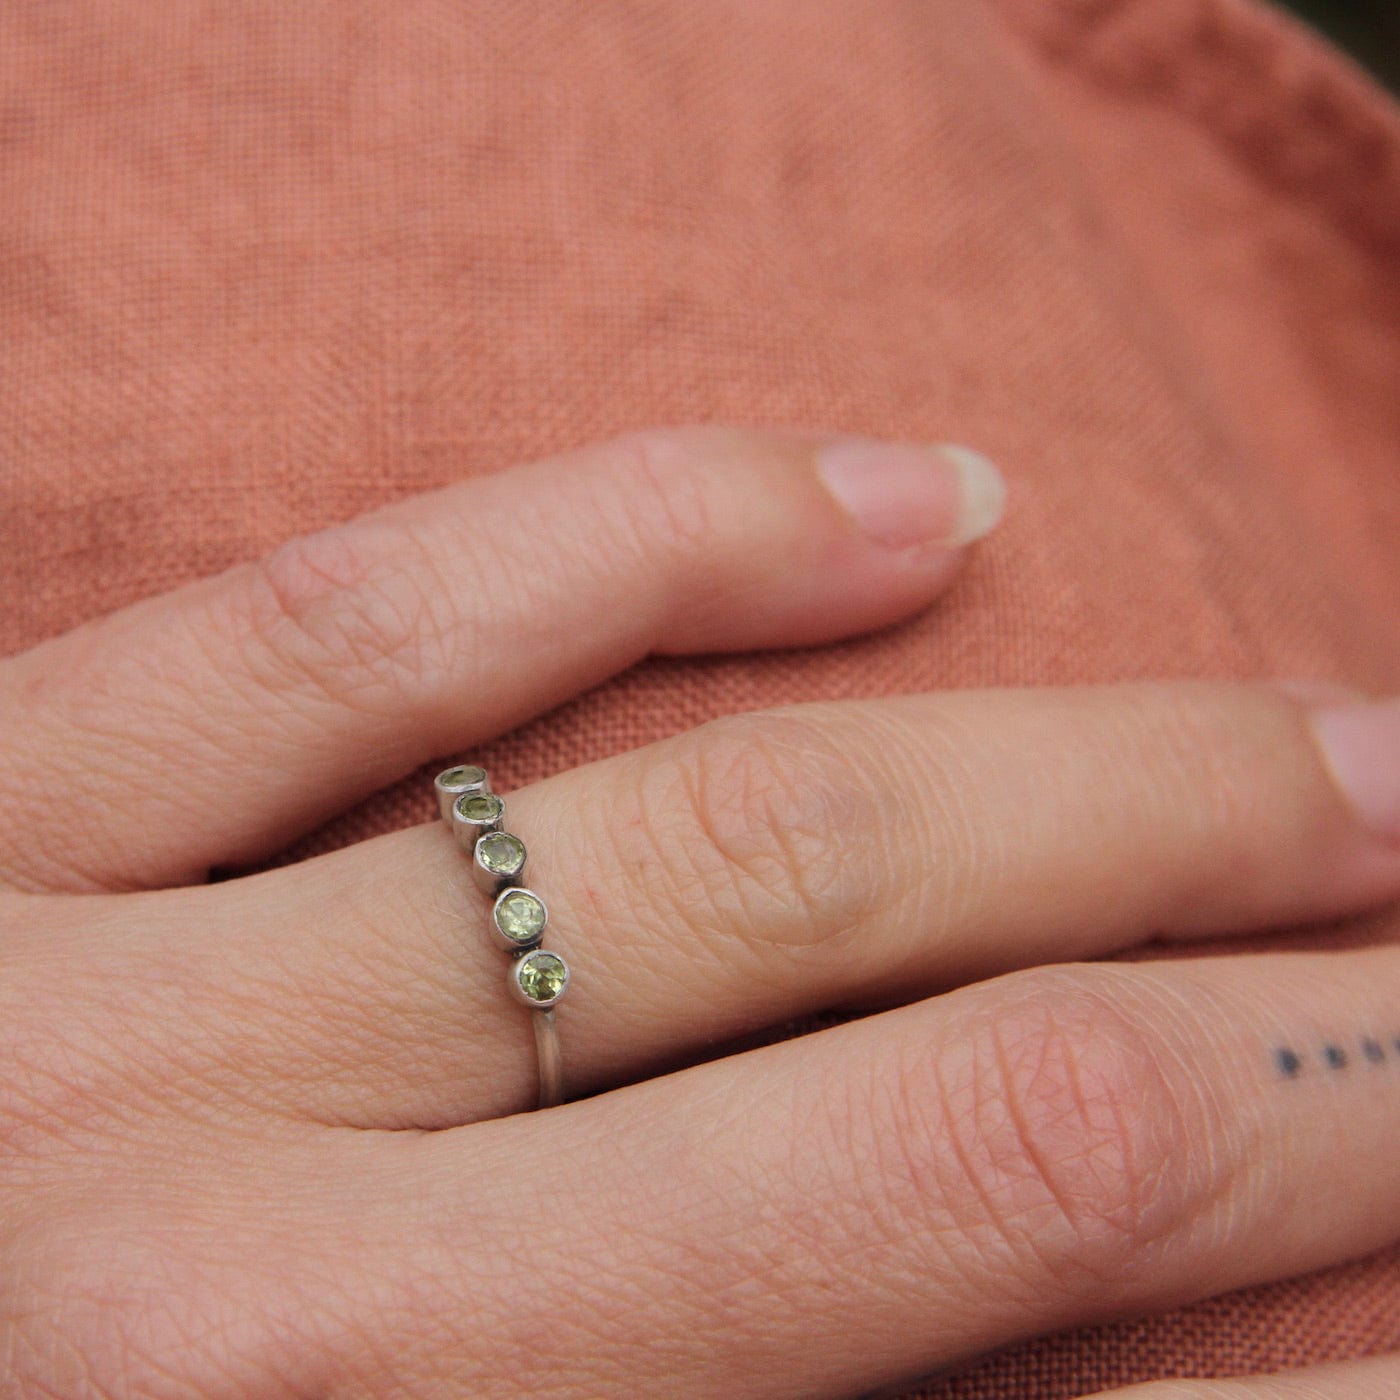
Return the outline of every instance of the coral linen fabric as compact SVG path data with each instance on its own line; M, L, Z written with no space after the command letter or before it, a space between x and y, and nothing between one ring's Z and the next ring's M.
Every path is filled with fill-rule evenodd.
M726 713L796 700L942 687L1082 682L1133 677L1311 675L1400 690L1400 118L1376 87L1281 16L1240 0L596 0L297 0L25 0L0 12L0 655L398 496L643 424L710 419L972 442L1004 465L1013 488L1009 517L947 599L904 625L835 646L770 654L650 661L488 746L481 754L505 789ZM1053 1400L1139 1379L1259 1370L1400 1348L1400 1255L1393 1253L1302 1280L1022 1346L910 1392L940 1400ZM421 774L379 795L278 858L289 859L433 816Z

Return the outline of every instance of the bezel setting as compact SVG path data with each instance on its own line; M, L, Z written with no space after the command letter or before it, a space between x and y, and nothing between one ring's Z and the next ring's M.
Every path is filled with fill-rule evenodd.
M567 989L570 977L570 971L566 962L559 954L550 950L536 948L526 952L512 962L509 974L509 985L514 996L525 1005L537 1010L552 1008L559 1000ZM525 981L529 979L532 972L546 963L550 965L550 976L555 975L554 964L562 974L557 989L545 998L535 997L525 990Z
M536 892L520 885L512 885L502 889L495 899L491 913L491 928L498 946L509 952L518 953L536 948L540 945L546 930L548 919L548 911L544 901ZM540 912L539 928L529 937L519 938L508 932L502 921L503 909L508 908L510 904L520 902L522 897L538 905Z
M452 803L450 820L455 837L463 850L474 851L476 839L485 834L502 831L505 818L505 802L499 795L490 792L468 791L457 796Z
M485 833L476 840L472 849L472 867L474 879L479 889L494 897L507 887L516 887L522 883L527 853L523 841L512 833L497 830ZM487 861L494 850L517 849L520 859L508 868L504 863L494 868Z
M489 780L484 769L477 765L469 764L457 764L437 774L434 783L441 818L450 823L453 804L458 797L471 792L490 792Z

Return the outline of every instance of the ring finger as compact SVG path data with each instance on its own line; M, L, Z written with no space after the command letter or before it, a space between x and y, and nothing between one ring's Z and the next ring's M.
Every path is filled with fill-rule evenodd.
M1392 701L1317 712L1271 687L1216 683L1158 683L1061 690L961 692L798 706L713 722L643 749L587 765L507 796L507 827L523 838L551 918L547 945L567 957L574 977L558 1015L571 1097L655 1072L740 1034L820 1008L891 1005L1019 966L1097 956L1156 935L1191 937L1334 917L1400 894L1400 844L1383 780L1400 752L1400 709ZM136 1023L158 1020L152 996L170 996L170 1024L185 1026L219 1086L324 1122L433 1127L504 1114L533 1104L535 1067L527 1013L506 995L504 958L484 937L489 902L474 888L465 856L437 823L209 889L138 894L144 917L114 919L90 964L105 1004L126 996ZM30 976L70 977L68 959L25 960ZM10 979L17 996L43 1005L45 993ZM96 899L90 923L120 901ZM31 918L29 936L47 947L50 939Z

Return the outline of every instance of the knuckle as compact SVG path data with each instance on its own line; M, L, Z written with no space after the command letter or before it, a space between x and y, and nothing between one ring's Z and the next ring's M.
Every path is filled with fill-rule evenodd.
M1192 1106L1164 1067L1163 1048L1147 1027L1152 1019L1124 1010L1138 999L1131 969L1046 968L1010 975L995 1006L975 1008L968 1021L940 1034L932 1056L923 1047L902 1067L895 1090L897 1124L888 1141L898 1150L897 1177L908 1183L916 1216L937 1220L939 1241L999 1261L998 1275L1036 1288L1051 1278L1058 1286L1090 1295L1186 1222L1209 1189L1191 1177Z
M1153 785L1146 809L1153 820L1170 820L1179 828L1187 824L1200 845L1213 845L1245 833L1254 795L1260 793L1259 767L1244 750L1240 688L1215 682L1144 682L1127 692L1132 698L1118 710L1123 757L1135 763Z
M248 656L250 672L270 689L283 693L288 685L309 686L317 698L328 695L341 704L364 704L372 710L416 696L430 678L455 672L451 652L458 636L450 589L440 575L435 560L410 529L395 523L365 520L329 528L286 541L250 566L249 586L237 593L231 628Z
M1309 854L1322 844L1326 815L1305 799L1305 769L1295 761L1305 741L1302 718L1285 697L1247 683L1191 680L1130 683L1118 690L1108 724L1100 729L1101 752L1119 772L1134 775L1134 820L1145 848L1168 832L1177 855L1145 889L1153 890L1153 920L1165 926L1190 929L1202 913L1278 898L1280 881L1308 868Z
M732 957L736 933L744 945L762 949L779 946L800 952L829 948L868 917L881 900L879 808L870 778L819 715L772 711L713 720L678 737L660 762L649 756L631 779L635 786L627 805L632 815L611 827L620 867L649 886L659 883L692 932L717 939L716 949Z
M704 429L654 430L630 432L613 440L606 449L628 529L646 557L688 558L703 555L717 535L711 496L694 464L704 457L716 434Z

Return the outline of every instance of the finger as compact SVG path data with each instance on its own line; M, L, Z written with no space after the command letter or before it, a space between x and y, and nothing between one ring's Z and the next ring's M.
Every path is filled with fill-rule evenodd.
M662 1395L693 1399L862 1394L1037 1332L1142 1311L1334 1262L1400 1234L1400 1178L1392 1168L1400 1111L1400 948L1376 951L1037 969L540 1113L424 1134L271 1127L242 1109L235 1130L208 1131L189 1110L207 1105L196 1084L169 1078L156 1108L180 1122L180 1140L145 1122L167 1171L130 1152L133 1098L81 1097L67 1045L29 1045L15 1066L29 1075L46 1055L58 1075L43 1088L50 1110L28 1126L30 1077L6 1076L4 1113L17 1171L83 1154L82 1190L31 1192L9 1244L13 1371L35 1394L70 1395L107 1380L124 1394L529 1396L536 1400Z
M1092 1400L1393 1400L1400 1392L1400 1357L1386 1356L1378 1358L1296 1370L1275 1375L1223 1380L1175 1380L1146 1384L1099 1394Z
M825 1008L886 1006L1017 967L1103 955L1162 934L1190 937L1334 917L1400 894L1400 845L1378 838L1339 790L1308 711L1267 686L1190 682L1042 690L969 691L802 705L722 720L508 794L506 824L530 851L525 882L550 910L545 944L569 963L573 980L556 1013L574 1096L657 1070L755 1029ZM271 924L253 913L254 887L242 891L230 919L240 927L303 928L317 974L294 971L282 996L289 1032L266 1041L280 1080L298 1108L337 1123L440 1126L532 1106L536 1087L528 1014L505 993L505 959L485 937L490 902L473 887L467 859L441 826L394 834L275 875L283 917ZM327 1085L319 1060L329 1046L361 1068Z
M446 749L476 744L604 679L649 654L814 644L888 623L924 605L952 579L966 542L992 526L1001 503L999 477L977 454L710 429L638 435L422 495L284 545L258 560L88 624L0 665L0 870L10 886L33 890L123 889L200 880L210 865L249 862ZM825 487L818 467L843 484L850 511ZM100 802L54 800L98 784Z
M823 1008L886 1006L1017 967L1103 955L1157 935L1192 937L1337 916L1400 893L1400 852L1346 799L1317 742L1323 731L1354 786L1385 771L1384 749L1365 765L1363 737L1329 710L1316 717L1269 686L1192 682L1038 691L960 692L797 706L719 721L508 794L506 824L529 848L526 880L550 910L545 943L568 961L573 978L557 1012L569 1094L577 1096L668 1067L750 1032ZM205 890L142 896L84 952L105 994L131 986L135 1023L152 1019L138 1004L153 986L172 988L171 1015L239 1093L321 1121L383 1127L438 1127L532 1107L537 1087L529 1014L506 993L507 958L486 937L490 903L474 886L466 856L439 823ZM1386 744L1395 706L1367 709Z
M385 1205L377 1228L386 1236L431 1219L436 1252L404 1260L395 1285L426 1305L411 1344L393 1353L394 1378L406 1388L540 1395L840 1396L913 1377L1031 1334L1152 1310L1362 1255L1400 1235L1400 1179L1393 1162L1400 1117L1400 950L1037 969L547 1111L420 1137L402 1155L402 1177L376 1183ZM522 1296L541 1325L504 1360L489 1342ZM489 1275L497 1304L467 1316L460 1300L481 1297ZM513 1391L478 1366L509 1364ZM474 1168L495 1164L489 1183Z
M1317 741L1335 728L1267 686L1192 682L912 695L803 705L722 720L508 795L506 827L524 839L532 864L526 879L550 910L546 945L568 961L574 978L557 1012L572 1094L590 1093L779 1021L827 1008L888 1006L1016 967L1102 955L1158 936L1193 937L1333 918L1400 895L1400 844L1379 836L1343 795ZM437 1126L532 1106L535 1087L527 1015L503 991L503 959L484 935L490 905L471 883L467 860L441 828L397 834L282 876L297 926L307 927L329 974L320 1042L359 1049L365 1077L328 1089L309 1060L297 1103L336 1122ZM1400 738L1400 706L1378 706L1381 746ZM288 989L299 1035L312 1029L304 994ZM1400 742L1392 745L1389 770L1400 783ZM273 1041L284 1077L293 1066Z

